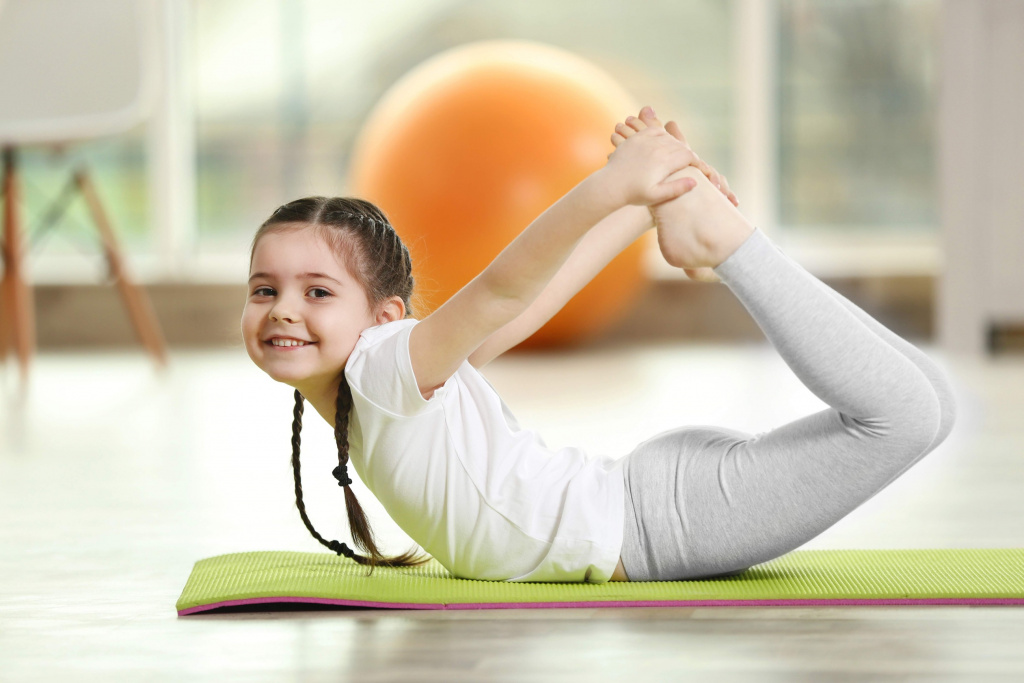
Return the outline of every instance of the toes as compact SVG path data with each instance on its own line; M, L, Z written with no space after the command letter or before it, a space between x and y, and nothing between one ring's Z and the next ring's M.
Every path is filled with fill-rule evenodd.
M625 137L617 132L611 136L611 141L614 147L618 147L621 143L625 141Z
M624 139L622 140L627 139L636 133L637 131L633 128L621 122L616 124L615 129L615 133Z
M652 107L646 106L640 111L639 116L640 120L648 127L663 127L663 125L657 117Z
M647 128L646 124L642 121L636 117L632 116L628 116L625 121L626 126L633 130L634 132L638 132Z
M696 269L690 268L685 268L683 269L689 279L704 282L721 282L721 280L713 270L711 267L701 267Z

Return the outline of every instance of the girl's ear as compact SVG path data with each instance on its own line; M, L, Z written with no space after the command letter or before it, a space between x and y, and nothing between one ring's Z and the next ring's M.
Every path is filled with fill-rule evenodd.
M405 315L405 306L403 300L397 296L393 296L384 302L381 307L376 319L377 324L382 324L386 322L391 322L404 319Z

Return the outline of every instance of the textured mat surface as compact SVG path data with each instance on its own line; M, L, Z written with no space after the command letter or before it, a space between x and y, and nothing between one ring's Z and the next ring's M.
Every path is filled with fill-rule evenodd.
M514 583L455 579L436 560L417 568L398 569L376 568L371 576L355 562L332 554L270 551L223 555L197 561L176 606L179 616L230 606L276 603L315 603L328 605L409 609L458 609L644 606L814 606L914 604L1024 605L1024 549L947 549L943 550L841 550L797 551L747 570L742 575L714 580L664 582L554 583Z

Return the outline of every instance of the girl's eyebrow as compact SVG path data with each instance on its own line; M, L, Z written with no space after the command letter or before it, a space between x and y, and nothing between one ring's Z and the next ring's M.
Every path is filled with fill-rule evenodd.
M307 272L296 275L296 279L325 279L333 282L342 287L342 283L336 279L326 274L317 272ZM258 272L251 275L248 281L250 282L255 279L260 278L265 278L272 279L274 275L264 272Z

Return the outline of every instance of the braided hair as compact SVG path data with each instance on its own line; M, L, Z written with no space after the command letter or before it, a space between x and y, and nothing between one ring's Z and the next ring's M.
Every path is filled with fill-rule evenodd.
M258 229L250 247L250 267L256 244L263 235L288 229L298 224L308 225L341 257L350 273L361 283L373 307L394 296L399 296L405 304L407 317L412 315L411 299L413 291L412 267L409 252L382 211L370 202L353 198L308 197L290 202L280 207ZM332 473L344 491L347 516L354 545L365 554L359 555L343 542L326 539L316 531L307 515L303 499L300 470L300 447L304 396L295 389L291 442L296 504L302 521L313 537L330 550L369 567L371 572L376 565L396 567L421 565L430 557L419 555L412 549L398 556L383 556L379 550L366 516L350 486L352 482L348 475L349 452L348 429L352 403L351 392L342 369L336 398L335 433L339 463Z

